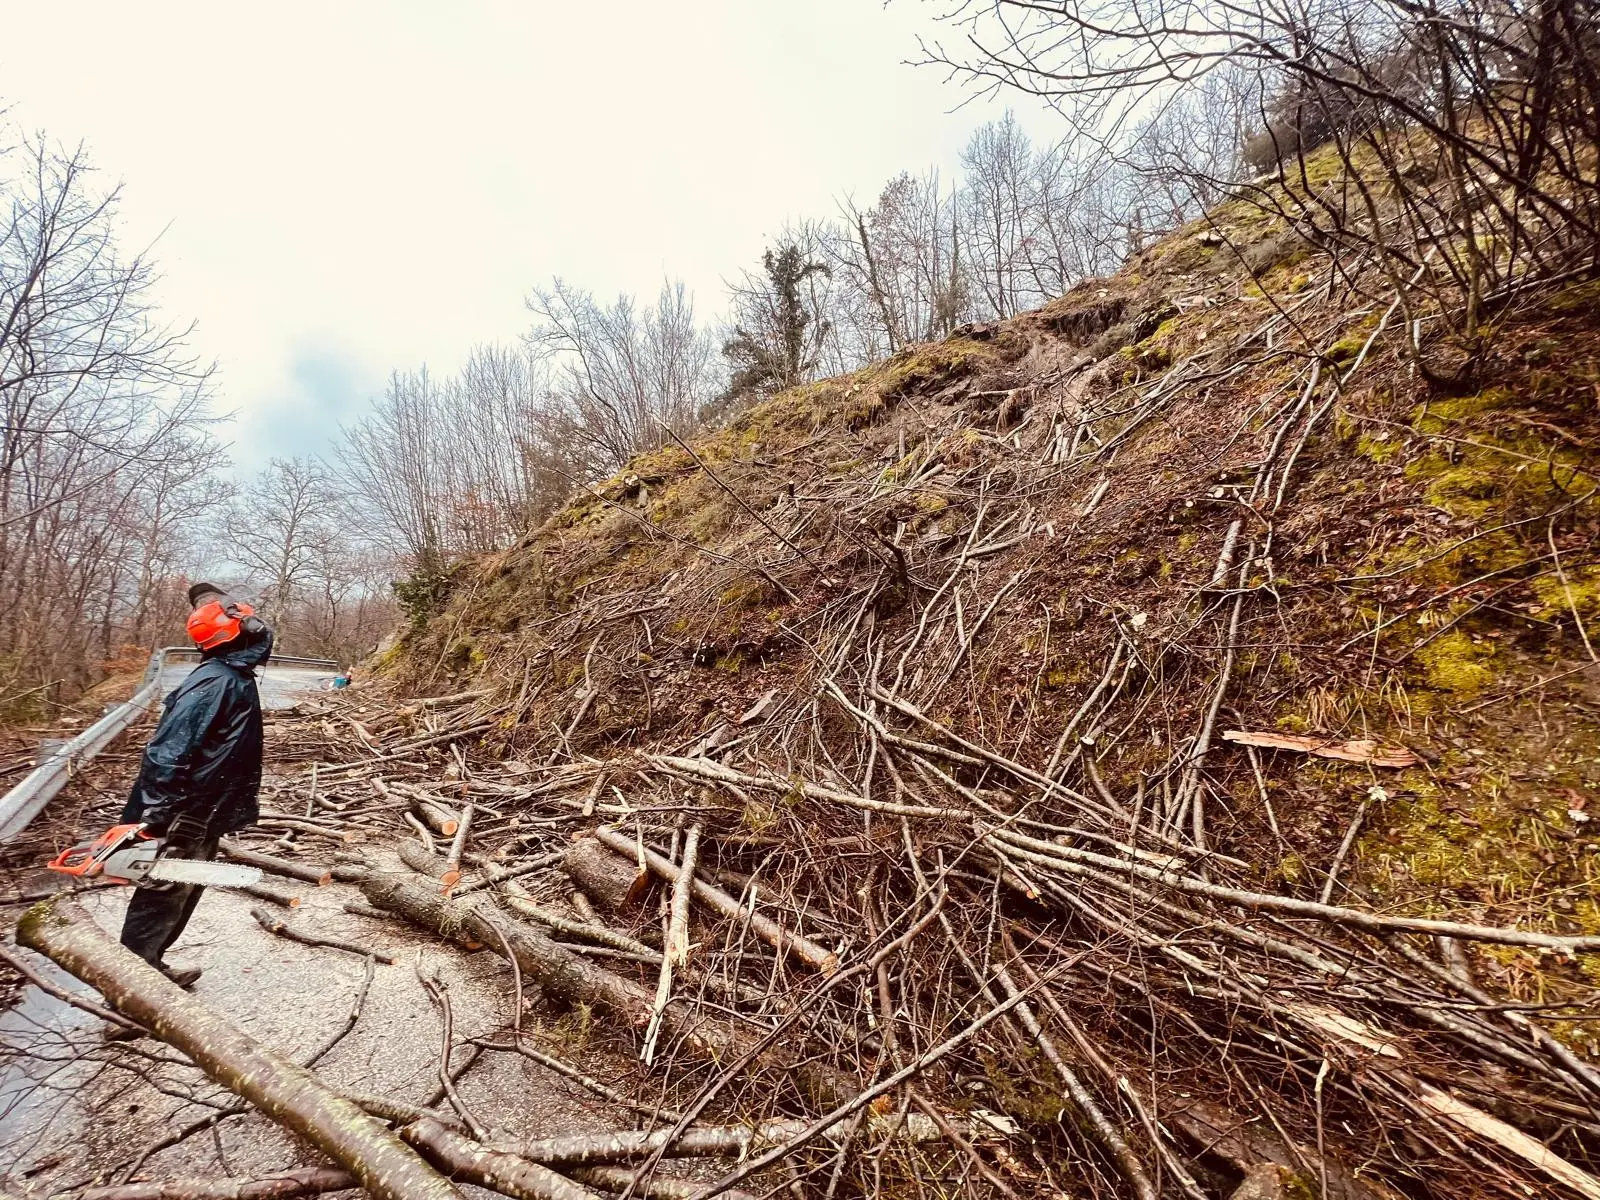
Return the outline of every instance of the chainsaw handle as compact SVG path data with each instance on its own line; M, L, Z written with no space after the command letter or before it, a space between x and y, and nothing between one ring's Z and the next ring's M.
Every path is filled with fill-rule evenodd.
M80 877L94 873L90 869L97 862L93 843L83 843L64 850L47 864L49 870Z
M93 840L77 844L61 852L48 865L48 869L79 878L92 878L100 874L106 857L125 842L136 839L153 839L142 822L114 826Z

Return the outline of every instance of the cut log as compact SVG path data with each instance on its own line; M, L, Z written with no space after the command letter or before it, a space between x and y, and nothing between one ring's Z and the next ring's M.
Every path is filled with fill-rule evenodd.
M599 1200L595 1193L544 1166L513 1155L487 1148L431 1118L424 1118L400 1129L401 1138L452 1177L487 1188L516 1200Z
M446 858L441 881L446 890L452 888L460 881L462 857L465 851L476 809L472 803L468 803L463 806L458 827Z
M824 975L831 975L838 969L839 963L837 955L815 942L799 934L787 930L777 922L759 913L746 914L736 897L695 876L693 880L695 898L729 919L742 920L748 916L750 931L777 949L790 953L817 969ZM647 865L652 872L669 881L676 881L680 873L678 866L654 851L646 849L645 853ZM620 853L633 845L626 836L615 830L602 828L595 833L598 839Z
M437 835L443 837L454 837L460 824L456 815L443 806L420 797L413 797L411 801L412 809L416 816Z
M291 1200L291 1198L356 1188L360 1185L354 1176L344 1170L324 1167L302 1167L277 1174L255 1178L199 1178L141 1182L113 1186L93 1187L71 1194L70 1200Z
M412 870L429 877L437 879L441 877L445 868L445 860L435 852L417 843L406 841L399 844L396 850L397 855L405 865Z
M297 908L301 903L301 897L296 894L261 882L234 889L252 897L287 908Z
M579 889L601 908L611 913L626 913L636 910L649 890L651 878L648 871L639 867L636 859L629 857L619 858L594 838L580 838L567 850L563 863L563 869Z
M148 964L104 934L76 901L62 900L35 905L18 923L18 942L41 953L100 992L113 1007L186 1055L212 1079L262 1110L264 1114L298 1134L356 1177L361 1187L380 1200L460 1200L460 1192L382 1124L334 1092L309 1071L277 1055L219 1017Z
M231 839L221 839L220 848L224 856L233 861L257 867L265 872L299 880L318 886L327 886L332 880L332 871L323 867L294 862L246 848Z

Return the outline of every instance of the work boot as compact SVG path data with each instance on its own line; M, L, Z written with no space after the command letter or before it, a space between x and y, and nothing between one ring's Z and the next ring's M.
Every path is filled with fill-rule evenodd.
M203 972L201 968L194 966L179 966L175 967L161 964L158 968L167 979L186 990L191 988L201 976Z

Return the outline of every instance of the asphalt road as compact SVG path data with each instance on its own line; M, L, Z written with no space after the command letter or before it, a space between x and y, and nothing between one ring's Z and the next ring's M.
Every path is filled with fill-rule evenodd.
M276 665L270 662L258 675L258 684L263 708L269 711L291 708L304 693L325 690L336 673L334 669L323 669L292 664ZM164 668L161 678L163 696L170 692L198 665L196 661L174 659Z

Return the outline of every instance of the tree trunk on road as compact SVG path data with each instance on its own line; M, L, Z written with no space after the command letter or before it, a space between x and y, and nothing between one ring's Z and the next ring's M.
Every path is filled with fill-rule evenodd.
M460 1192L382 1124L334 1092L311 1073L255 1042L105 934L76 901L61 899L36 905L18 922L18 943L40 952L100 992L120 1012L143 1025L193 1060L207 1075L308 1141L355 1175L361 1187L380 1200L461 1200Z

